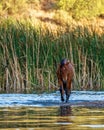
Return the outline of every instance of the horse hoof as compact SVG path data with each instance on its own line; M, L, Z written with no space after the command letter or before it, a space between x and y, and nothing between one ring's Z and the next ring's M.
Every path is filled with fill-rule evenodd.
M66 100L66 104L68 101L69 100Z
M62 97L61 101L64 102L64 99Z

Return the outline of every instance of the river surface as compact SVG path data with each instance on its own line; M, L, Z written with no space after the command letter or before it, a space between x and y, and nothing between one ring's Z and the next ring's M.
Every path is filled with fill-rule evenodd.
M60 93L58 92L47 94L48 93L38 94L0 94L0 130L56 130L85 130L99 130L97 129L102 130L104 129L104 92L84 91L72 91L70 98L68 103L62 103L60 100Z

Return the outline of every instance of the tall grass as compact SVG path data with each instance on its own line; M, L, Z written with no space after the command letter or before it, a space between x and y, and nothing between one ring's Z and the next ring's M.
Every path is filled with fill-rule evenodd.
M59 28L54 31L49 27L35 26L32 25L31 22L27 21L26 22L22 21L22 22L8 20L0 23L0 92L22 92L45 91L55 90L58 89L57 84L56 70L58 64L62 58L67 58L74 63L75 69L75 74L73 84L73 90L104 90L104 50L104 35L103 33L99 35L93 28L85 27L78 26L74 27L67 26L63 32L63 28Z

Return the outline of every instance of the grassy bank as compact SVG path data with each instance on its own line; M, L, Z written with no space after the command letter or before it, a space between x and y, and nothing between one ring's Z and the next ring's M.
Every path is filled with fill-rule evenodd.
M22 21L20 22L18 21L7 20L0 23L0 92L23 92L44 91L48 91L57 89L57 83L56 72L57 66L61 59L65 57L75 64L75 74L73 84L73 90L104 90L104 35L103 30L98 31L100 28L95 28L91 25L87 26L75 25L77 26L71 25L66 25L63 31L63 27L58 27L53 30L51 26L43 25L33 26L30 21Z

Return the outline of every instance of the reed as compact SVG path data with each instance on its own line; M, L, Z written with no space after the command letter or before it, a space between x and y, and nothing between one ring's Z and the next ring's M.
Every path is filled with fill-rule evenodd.
M57 85L57 81L56 72L57 66L61 59L65 57L75 64L75 74L73 84L73 90L104 90L104 53L103 48L104 50L104 34L98 34L92 27L80 26L72 26L67 25L65 29L61 28L57 28L53 31L49 26L43 25L37 26L33 26L30 21L17 21L7 20L0 23L0 92L6 92L8 93L13 92L17 93L18 92L22 93L25 92L29 93L32 92L50 91L58 89Z

